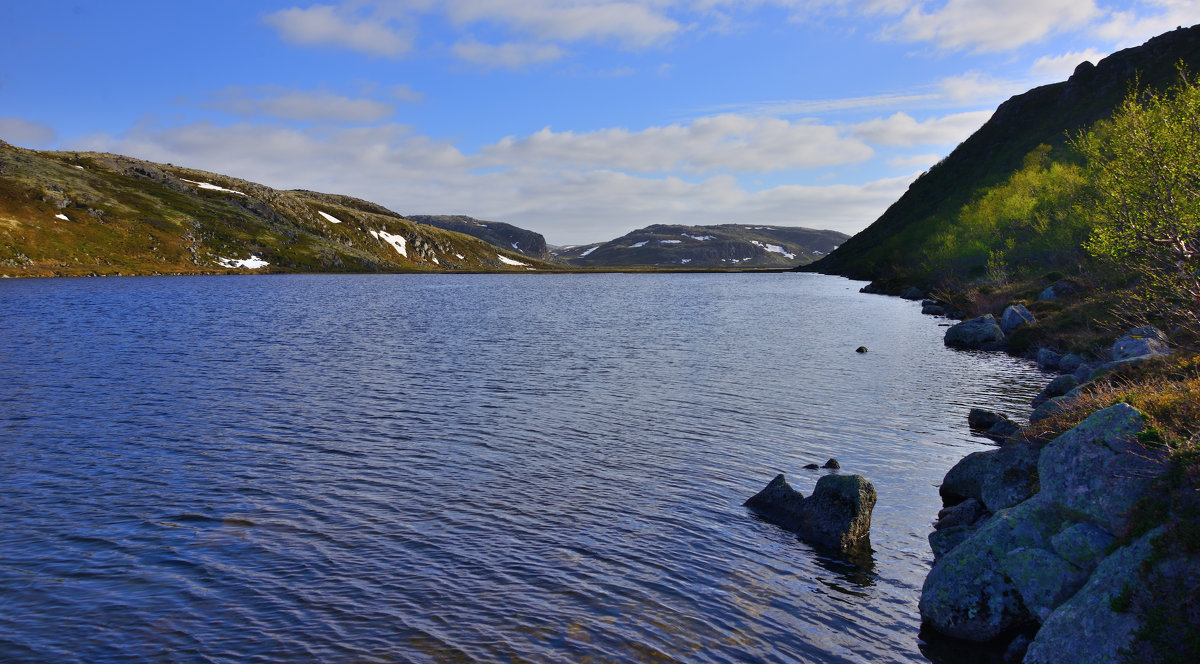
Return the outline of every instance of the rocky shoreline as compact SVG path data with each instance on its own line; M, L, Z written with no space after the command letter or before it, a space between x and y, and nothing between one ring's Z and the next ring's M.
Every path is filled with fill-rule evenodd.
M968 455L948 472L939 490L944 504L929 539L936 560L923 586L919 606L924 626L943 636L987 646L1006 662L1124 662L1133 650L1141 624L1122 602L1157 553L1154 544L1162 528L1147 531L1133 520L1134 509L1168 470L1167 450L1153 442L1145 416L1130 404L1119 403L1092 413L1076 426L1048 441L1024 435L1021 426L1002 415L975 408L969 415L970 424L1000 444L997 448ZM1125 366L1136 365L1168 353L1166 335L1153 327L1132 329L1101 358L1061 355L1045 348L1035 350L1039 367L1060 373L1034 401L1030 423L1039 422L1068 407L1089 382ZM1023 305L1010 304L998 320L991 314L957 323L946 330L944 343L953 349L1005 351L1007 338L1023 326L1036 325L1036 318ZM925 298L922 311L934 315L955 314L948 305ZM901 297L923 300L924 294L912 288ZM1062 296L1050 288L1042 296L1048 299Z

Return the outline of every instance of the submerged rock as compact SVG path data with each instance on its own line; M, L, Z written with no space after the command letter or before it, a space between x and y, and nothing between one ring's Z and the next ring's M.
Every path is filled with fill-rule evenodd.
M947 329L944 338L944 344L948 347L962 349L997 350L1003 346L1005 339L1005 334L992 314L987 315L956 324Z
M848 553L868 550L871 514L876 501L876 493L872 483L857 475L825 475L818 481L812 495L807 498L787 484L784 475L779 474L764 489L743 504L768 521L798 534L801 538Z

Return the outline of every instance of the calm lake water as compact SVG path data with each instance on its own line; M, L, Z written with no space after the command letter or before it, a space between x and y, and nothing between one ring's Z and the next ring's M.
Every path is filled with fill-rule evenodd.
M926 661L918 635L917 594L932 560L926 537L940 505L936 485L957 459L988 444L967 430L967 408L982 404L1020 417L1047 378L1028 364L999 355L952 352L941 346L944 320L919 315L919 304L856 292L862 283L808 274L610 275L423 275L0 280L0 661L107 662L903 662ZM870 559L853 562L817 550L750 514L740 505L781 471L806 495L821 474L801 467L831 457L878 488Z

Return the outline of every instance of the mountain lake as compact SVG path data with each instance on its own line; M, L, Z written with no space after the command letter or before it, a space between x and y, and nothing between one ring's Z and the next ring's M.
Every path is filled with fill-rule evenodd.
M933 559L926 539L940 505L937 484L958 459L991 444L967 430L967 410L978 405L1023 418L1046 377L1031 364L999 354L952 352L940 343L947 320L920 315L918 303L857 292L863 283L814 274L293 275L0 280L0 662L928 662L917 609L919 590ZM741 504L781 471L806 496L823 472L802 469L832 457L877 487L870 557L851 560L817 549L748 512Z

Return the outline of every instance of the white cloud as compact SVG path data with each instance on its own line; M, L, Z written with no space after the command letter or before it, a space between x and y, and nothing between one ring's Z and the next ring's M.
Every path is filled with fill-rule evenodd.
M973 105L981 103L993 103L1024 91L1029 87L1026 83L999 79L990 76L976 71L971 71L961 75L948 77L938 83L945 98L962 105Z
M53 128L47 125L30 121L16 117L0 117L0 139L15 145L19 145L23 147L42 148L54 143L57 138L57 133Z
M994 52L1007 51L1041 40L1054 33L1081 29L1102 15L1093 0L948 0L945 4L926 12L925 2L914 5L905 12L899 22L885 29L885 37L911 42L931 42L945 50L967 50L977 52Z
M886 107L893 108L897 106L938 100L938 95L930 93L912 93L906 94L887 93L879 95L833 99L805 100L784 100L731 104L714 107L707 110L742 113L756 115L784 116L814 114L827 112Z
M284 40L295 44L307 46L336 46L376 56L397 57L410 51L413 45L412 38L375 17L357 20L345 11L331 5L314 5L306 9L292 8L275 12L266 16L263 21L277 29Z
M420 103L424 101L425 97L423 93L413 90L408 84L398 84L391 87L389 91L392 98L409 103Z
M392 104L365 98L351 98L323 91L305 91L291 90L276 86L267 86L255 88L233 86L212 94L200 105L227 113L247 117L263 116L271 118L299 121L354 123L369 123L381 121L394 114L395 108Z
M445 0L443 9L453 21L460 24L491 22L504 24L516 31L539 39L563 42L576 42L586 40L614 40L631 47L646 47L663 41L681 30L680 24L659 11L661 3L602 0L565 1L559 0L523 0L519 3L508 0Z
M1037 59L1030 70L1032 74L1049 79L1058 80L1065 80L1072 74L1077 66L1087 60L1094 64L1107 55L1092 48L1082 51L1074 51L1056 56L1044 56Z
M888 160L888 164L896 168L917 169L924 170L941 160L944 156L935 153L913 155L892 157Z
M178 163L252 180L278 188L302 188L353 195L377 202L401 213L460 213L509 222L541 232L553 243L581 243L611 239L637 227L655 223L713 224L734 221L812 226L854 232L870 223L905 190L909 178L883 180L860 185L784 186L751 192L730 175L720 175L694 182L675 176L640 176L607 168L558 164L546 168L511 155L512 162L488 168L488 158L464 155L452 145L418 136L399 124L367 128L295 129L274 125L239 124L229 127L200 123L168 128L141 126L121 136L98 135L74 141L71 148L110 151L165 162Z
M618 128L579 133L569 131L555 132L547 128L523 138L506 138L481 150L481 156L490 164L514 163L628 170L643 173L660 173L678 170L690 173L720 171L758 173L860 162L870 158L874 151L858 139L845 137L837 127L806 122L791 122L777 118L751 117L728 114L701 118L687 125L676 124L635 131Z
M853 135L873 144L892 146L937 145L955 145L968 137L983 125L992 115L992 111L977 111L954 114L919 122L906 113L898 112L887 118L880 118L850 126Z
M1122 48L1138 45L1154 36L1181 26L1190 26L1200 22L1200 0L1142 0L1140 11L1132 9L1124 11L1113 12L1102 25L1097 28L1095 33Z
M497 68L518 69L531 65L559 60L565 53L561 48L551 44L534 44L508 43L496 45L484 44L472 38L467 38L455 44L452 49L456 56L467 62L488 68Z

